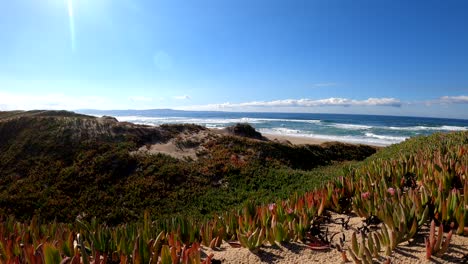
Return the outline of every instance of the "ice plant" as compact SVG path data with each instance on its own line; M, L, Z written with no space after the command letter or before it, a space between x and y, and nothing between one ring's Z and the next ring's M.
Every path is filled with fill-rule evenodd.
M351 248L348 249L348 253L349 252L351 257L355 263L373 263L372 258L374 257L371 255L378 253L379 249L378 249L372 245L372 253L366 245L364 236L361 236L361 239L358 243L357 237L355 232L353 232L351 242Z
M276 210L277 205L274 203L270 203L268 207L270 212L272 212Z
M370 192L365 192L361 194L361 198L364 199L369 199L371 195L370 196Z
M262 245L266 238L265 235L265 228L260 228L258 227L254 230L256 231L244 233L243 232L239 230L238 232L238 236L240 244L244 247L252 251L255 251Z
M443 241L443 227L442 222L438 228L437 237L436 239L435 228L435 224L434 220L432 220L430 230L429 238L425 238L426 252L426 257L427 259L431 259L432 255L434 255L438 257L441 257L448 249L450 242L452 234L452 230L450 230L450 231L445 239L445 241Z

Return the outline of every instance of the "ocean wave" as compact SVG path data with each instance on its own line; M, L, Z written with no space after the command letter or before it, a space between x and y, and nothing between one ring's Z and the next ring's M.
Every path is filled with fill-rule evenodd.
M351 130L365 130L373 128L373 126L363 125L349 124L335 123L337 124L333 124L329 125L337 128Z
M383 135L379 135L371 133L365 133L365 136L368 137L381 139L390 141L398 143L399 142L401 142L407 139L408 137L393 136Z
M464 131L468 129L468 127L452 126L445 126L445 125L440 127L441 130L452 131Z
M450 126L446 125L438 126L430 127L432 126L414 126L402 127L388 126L390 127L384 126L377 126L363 125L349 124L335 123L337 124L333 124L327 125L334 127L342 129L353 130L359 130L380 129L384 130L386 129L390 130L411 131L463 131L468 130L468 127L456 126Z
M264 121L285 122L289 122L306 123L319 123L322 121L320 120L311 120L293 119L282 119L264 118L252 118L255 120Z
M124 121L131 122L139 124L140 123L157 125L164 124L172 124L179 123L186 124L190 123L199 124L220 124L241 123L246 123L244 122L253 123L257 123L258 121L247 118L224 119L220 118L198 118L176 117L152 117L130 116L119 116L115 117L120 121Z
M244 118L234 119L228 119L232 121L234 121L231 123L237 122L237 123L241 122L246 123L256 123L275 122L285 122L304 123L319 123L322 121L320 120L312 120L292 119L287 119L267 118L260 118L242 117ZM205 119L208 120L213 120L211 119Z
M278 128L262 128L258 130L262 133L274 134L289 135L305 135L307 134L300 130L299 130L281 127L276 127Z
M441 126L437 126L433 127L425 126L421 126L401 127L388 127L386 128L392 130L411 131L425 131L429 130L436 131L463 131L468 129L467 127L455 126L450 126L445 125ZM385 127L381 127L384 128L385 130Z
M311 120L289 119L260 118L252 118L248 117L236 118L204 118L182 117L153 117L131 116L117 116L116 118L120 121L132 122L138 124L150 124L157 125L169 123L180 123L211 124L224 124L245 123L249 123L254 124L270 122L290 122L313 123L320 123L322 120Z
M367 144L372 145L382 146L386 146L404 141L407 138L403 137L395 137L375 135L363 136L355 136L345 135L347 136L330 135L314 134L303 131L287 129L283 128L272 128L270 129L262 129L258 130L262 133L271 135L288 136L295 137L310 138L331 141L335 141L351 143Z

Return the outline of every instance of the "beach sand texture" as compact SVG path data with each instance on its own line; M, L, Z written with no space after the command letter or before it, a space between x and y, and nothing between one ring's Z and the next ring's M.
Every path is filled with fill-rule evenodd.
M204 247L203 250L206 255L214 254L214 258L224 264L255 264L266 263L289 264L324 263L344 263L340 252L335 249L331 249L324 251L313 250L304 244L296 242L270 246L272 245L263 246L256 252L252 252L245 248L233 248L227 243L223 243L221 248L214 250ZM423 263L468 263L468 237L453 235L451 241L448 252L444 254L441 258L433 256L431 260L426 259L426 251L424 242L424 238L428 236L429 228L425 225L418 235L409 243L404 243L400 244L390 257L390 263L400 263L404 264ZM362 225L362 219L358 217L352 217L349 222L350 229L346 230L340 225L331 223L327 225L330 235L337 233L344 233L346 238L345 247L350 247L352 232ZM349 216L332 213L332 219L345 218ZM376 263L384 263L387 258L381 257ZM340 235L336 235L331 243L337 243ZM350 255L347 253L348 263L353 263ZM382 257L385 252L381 252Z

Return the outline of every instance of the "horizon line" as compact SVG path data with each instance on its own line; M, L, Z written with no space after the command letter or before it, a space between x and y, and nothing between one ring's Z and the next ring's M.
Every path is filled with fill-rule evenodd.
M310 112L286 112L264 111L252 111L218 110L184 110L169 108L151 108L147 109L108 109L104 110L96 109L86 109L64 110L67 111L71 111L75 112L82 111L99 111L103 112L120 111L167 111L190 112L204 112L209 113L207 112L224 113L243 113L250 114L248 113L261 114L300 114L305 115L309 114L328 115L337 115L360 116L372 116L395 117L400 117L421 118L444 119L460 120L464 121L468 121L468 118L443 117L429 116L402 115L378 114L358 114L336 113L332 113Z

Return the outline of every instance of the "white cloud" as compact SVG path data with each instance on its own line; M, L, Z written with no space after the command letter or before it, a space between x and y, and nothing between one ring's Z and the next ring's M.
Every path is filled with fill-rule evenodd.
M228 103L215 104L196 106L191 106L186 108L194 109L198 108L203 109L230 109L250 107L258 108L277 107L303 107L315 107L338 106L346 107L355 106L381 106L400 107L402 104L399 99L391 98L369 98L365 100L358 100L343 98L332 98L313 100L315 99L308 99L291 99L268 101L256 101L241 103Z
M191 97L188 95L182 95L180 96L174 96L173 99L178 100L189 100Z
M437 100L441 103L448 104L468 104L468 96L462 95L460 96L444 96L438 99L440 100Z
M468 96L464 95L459 95L461 96L443 96L436 99L423 101L415 102L415 104L423 104L427 106L436 105L444 105L463 104L468 104Z
M132 96L128 98L130 101L135 102L150 102L154 100L150 97L140 96Z

